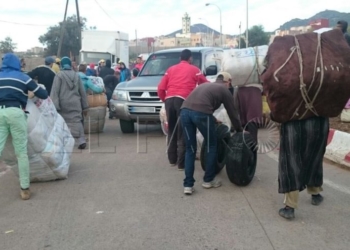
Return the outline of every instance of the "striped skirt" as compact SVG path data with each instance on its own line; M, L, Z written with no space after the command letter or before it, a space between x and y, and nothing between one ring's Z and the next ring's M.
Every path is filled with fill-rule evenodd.
M323 159L326 149L329 130L329 119L321 117L315 117L304 120L288 122L281 125L281 136L279 160L279 173L278 177L279 187L279 193L286 193L299 190L300 191L304 190L306 186L315 187L321 187L323 183Z

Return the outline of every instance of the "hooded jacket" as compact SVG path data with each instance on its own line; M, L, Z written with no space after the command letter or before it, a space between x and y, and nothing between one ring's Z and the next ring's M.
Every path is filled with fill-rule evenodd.
M17 105L21 105L23 109L25 108L27 103L28 97L28 91L32 91L35 95L41 99L45 99L48 98L48 94L46 90L42 88L34 81L27 75L21 72L21 65L18 57L11 53L7 53L3 58L2 65L0 73L0 105L12 104Z
M45 65L40 65L42 66L39 66L32 71L27 74L33 79L37 78L38 83L44 85L49 95L50 95L51 90L55 75L56 75L55 71L52 70L49 66Z
M86 72L86 76L95 76L96 78L97 74L97 73L95 69L94 70L95 66L92 62L87 69Z
M99 74L99 77L103 78L102 79L108 75L114 75L114 71L111 67L111 60L106 60L106 66L102 67L102 68Z
M347 32L348 27L348 23L345 21L339 21L338 24L339 24L343 27L341 29L348 44L350 47L350 36Z

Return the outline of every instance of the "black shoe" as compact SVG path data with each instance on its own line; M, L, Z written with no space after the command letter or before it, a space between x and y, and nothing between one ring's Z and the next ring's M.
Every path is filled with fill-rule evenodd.
M178 167L179 172L180 171L184 171L184 168Z
M322 195L318 194L316 195L312 195L312 197L311 204L317 206L321 204L324 199Z
M294 219L295 217L294 212L294 208L292 208L287 206L285 207L280 209L279 211L279 215L284 218L287 219Z
M86 143L84 143L80 145L79 144L78 149L85 149L86 147Z

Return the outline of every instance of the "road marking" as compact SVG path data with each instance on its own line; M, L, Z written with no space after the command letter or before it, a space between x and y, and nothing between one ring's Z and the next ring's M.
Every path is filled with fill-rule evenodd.
M340 185L333 182L328 179L323 178L323 183L332 188L343 193L350 195L350 188L349 188L345 186ZM278 158L279 156L278 154L273 152L270 152L266 154L268 155L268 156L277 162L278 162Z
M339 185L327 179L325 179L324 178L323 183L332 188L339 191L344 193L350 195L350 189L344 186Z

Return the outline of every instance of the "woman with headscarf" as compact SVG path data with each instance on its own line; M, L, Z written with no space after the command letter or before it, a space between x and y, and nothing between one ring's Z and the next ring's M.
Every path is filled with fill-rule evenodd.
M105 88L94 85L90 78L86 75L86 65L82 64L80 65L79 66L79 75L83 85L86 92L89 92L95 94L99 94L104 92L104 89Z
M129 81L131 78L131 73L130 71L126 66L124 62L119 62L120 66L120 82L122 82Z
M55 77L50 96L59 114L63 117L69 128L73 137L77 139L79 144L79 149L86 149L86 141L84 132L83 121L83 111L85 115L89 107L85 90L78 73L73 70L71 60L67 57L61 58L61 65L62 69Z

